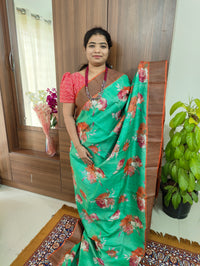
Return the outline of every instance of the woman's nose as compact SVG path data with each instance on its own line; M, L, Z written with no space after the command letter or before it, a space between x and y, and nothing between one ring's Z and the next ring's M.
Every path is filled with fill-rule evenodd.
M100 51L100 47L99 46L95 46L95 52L99 52Z

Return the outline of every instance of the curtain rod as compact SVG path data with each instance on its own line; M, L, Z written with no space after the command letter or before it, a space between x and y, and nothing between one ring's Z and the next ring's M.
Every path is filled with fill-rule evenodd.
M20 12L21 14L26 15L27 14L27 10L24 8L20 8L16 7L16 10ZM31 13L31 16L35 18L37 20L41 20L42 18L40 15ZM46 23L51 24L51 20L42 19L46 22Z

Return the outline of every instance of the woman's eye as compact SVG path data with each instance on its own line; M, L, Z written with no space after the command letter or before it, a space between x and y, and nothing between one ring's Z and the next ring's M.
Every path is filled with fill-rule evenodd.
M101 48L103 49L108 48L104 45L102 45Z
M91 44L92 45L89 45L90 48L94 48L95 46Z

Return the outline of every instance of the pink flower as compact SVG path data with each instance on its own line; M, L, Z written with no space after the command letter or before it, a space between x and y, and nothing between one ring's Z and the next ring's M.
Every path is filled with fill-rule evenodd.
M118 220L120 216L120 210L118 210L109 218L112 220Z
M107 105L107 100L103 98L100 98L97 103L97 107L100 111L104 111L106 109Z
M138 207L140 211L145 211L145 200L142 198L138 197L137 201Z
M87 251L88 253L89 249L89 243L85 240L83 240L81 244L81 249L82 247L83 251Z
M137 103L142 104L140 103L144 102L144 99L142 94L138 93L137 97L138 97Z
M100 266L101 265L105 265L102 259L100 258L96 258Z
M139 81L143 83L144 82L146 81L147 77L146 70L142 68L139 70Z
M83 202L83 201L79 194L76 195L76 199L81 205Z
M134 222L136 227L141 228L143 228L142 222L140 220L138 216L134 216L134 218L133 222Z
M93 213L91 215L90 213L90 218L94 221L95 220L99 220L98 216L96 215L98 214Z
M119 91L118 96L119 99L123 101L126 101L127 100L130 88L131 87L124 87L123 89Z
M118 170L120 170L123 166L125 159L121 159L118 164L117 169Z
M138 135L137 139L138 145L141 147L139 148L144 148L146 144L146 136L144 135Z

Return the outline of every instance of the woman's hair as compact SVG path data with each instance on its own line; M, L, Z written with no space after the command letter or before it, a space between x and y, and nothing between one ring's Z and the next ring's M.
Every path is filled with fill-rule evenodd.
M95 27L87 31L84 37L84 46L86 49L87 45L87 44L90 38L94 35L99 34L104 36L107 42L109 50L112 46L112 42L110 34L105 30L103 28L99 27ZM87 67L88 65L89 64L85 64L81 66L79 70L80 71ZM113 68L107 63L106 61L106 66L109 68Z
M105 37L108 44L109 50L112 46L112 43L110 34L105 30L100 27L97 27L93 28L86 32L85 36L84 37L84 47L86 48L88 42L91 37L92 36L98 34L103 35Z

